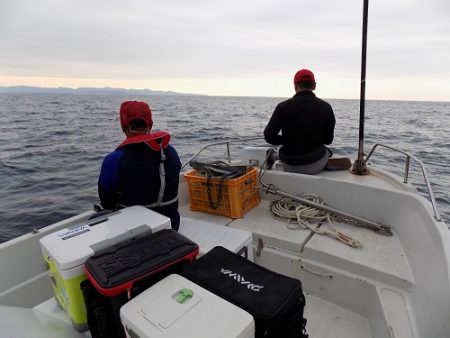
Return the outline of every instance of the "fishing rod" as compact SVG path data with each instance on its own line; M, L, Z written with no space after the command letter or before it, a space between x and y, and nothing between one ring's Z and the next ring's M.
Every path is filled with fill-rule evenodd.
M368 11L368 6L369 0L364 0L363 13L362 45L361 77L360 98L360 109L359 132L359 141L358 156L354 163L353 167L351 172L356 175L362 175L367 174L366 163L364 159L364 153L363 149L364 141L364 132L365 110L365 99L366 77L366 66L367 44Z

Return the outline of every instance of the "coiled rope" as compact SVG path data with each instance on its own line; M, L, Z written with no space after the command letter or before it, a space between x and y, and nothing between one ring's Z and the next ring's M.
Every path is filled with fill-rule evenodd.
M361 247L362 243L337 230L336 226L333 224L332 219L336 221L340 219L326 211L302 204L299 202L289 198L282 198L272 202L270 206L270 210L274 218L286 222L286 227L292 230L308 229L317 234L330 236L354 248ZM300 196L301 198L309 200L322 205L324 204L323 200L318 196L310 193L307 193ZM323 224L329 224L332 230L330 230L318 227Z

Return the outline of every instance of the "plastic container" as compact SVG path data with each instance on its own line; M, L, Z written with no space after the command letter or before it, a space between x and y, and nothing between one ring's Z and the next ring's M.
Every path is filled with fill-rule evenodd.
M127 303L121 309L120 314L122 323L129 337L152 338L170 338L174 337L193 338L209 337L220 338L254 338L254 320L250 314L179 275L172 274Z
M200 250L199 257L210 251L212 249L217 246L221 246L254 262L252 232L244 230L232 228L227 226L222 226L203 221L193 219L189 218L181 217L180 226L178 232L198 244Z
M89 282L95 287L96 295L84 288L88 318L89 329L95 338L125 338L126 334L120 322L119 308L128 301L170 274L182 272L185 265L192 263L199 251L198 245L172 229L167 229L140 238L126 245L116 245L88 259L85 264L85 269Z
M55 297L59 304L68 314L76 331L83 331L87 329L87 317L80 285L87 278L84 272L84 262L95 253L115 244L123 242L147 234L165 229L170 229L171 225L169 218L141 206L132 206L99 217L71 227L54 232L40 239L41 250L48 267L50 277Z
M234 179L222 180L219 178L211 178L209 186L210 190L210 195L208 192L207 177L197 175L197 171L194 169L184 174L184 176L188 184L190 203L190 210L195 211L200 211L232 218L242 218L247 211L258 205L260 201L258 191L256 188L257 176L257 168L249 168L246 174Z

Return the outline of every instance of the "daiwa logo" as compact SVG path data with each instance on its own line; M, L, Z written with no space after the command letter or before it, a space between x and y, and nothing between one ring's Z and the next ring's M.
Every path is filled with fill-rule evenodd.
M247 288L248 289L255 292L259 292L264 286L254 284L249 281L245 280L245 278L241 275L230 270L225 269L221 267L221 273L227 276L232 278L238 282L239 283L246 286Z

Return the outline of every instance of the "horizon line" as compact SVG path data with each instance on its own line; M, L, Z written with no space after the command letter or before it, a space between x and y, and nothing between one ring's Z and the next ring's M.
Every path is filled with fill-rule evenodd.
M27 85L14 85L6 86L0 85L0 94L13 94L12 92L2 92L1 89L25 88L36 89L51 90L66 89L75 91L84 89L89 90L112 90L135 91L147 91L157 93L168 93L165 95L169 96L173 93L173 96L196 96L219 97L238 97L261 98L287 98L293 95L285 96L270 96L248 95L229 95L225 94L221 95L216 94L214 95L207 94L189 93L178 92L171 90L164 90L158 89L158 90L146 88L136 88L114 87L109 86L103 87L77 87L63 86L51 87ZM422 100L418 99L414 100L396 99L386 99L372 98L368 99L366 96L365 101L388 101L411 102L437 102L446 103L450 102L445 100ZM337 100L360 100L360 98L337 98L329 97L324 99ZM15 94L32 94L32 92L16 92ZM60 93L64 95L69 93ZM36 92L35 94L40 94ZM157 96L158 94L153 95Z

